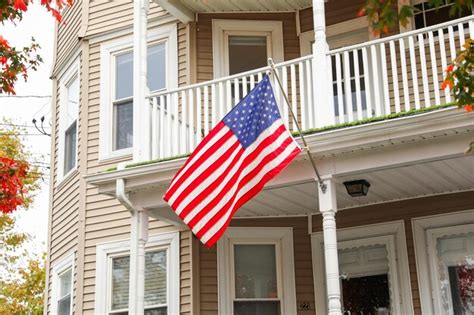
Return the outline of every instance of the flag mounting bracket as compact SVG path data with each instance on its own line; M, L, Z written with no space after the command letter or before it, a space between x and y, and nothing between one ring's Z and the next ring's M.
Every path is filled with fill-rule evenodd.
M270 67L271 72L275 78L283 95L290 114L291 114L294 123L298 130L300 136L303 143L303 149L305 150L314 170L317 177L318 183L322 192L325 193L327 189L327 187L320 175L313 157L310 152L309 146L307 143L300 126L297 120L297 118L293 111L289 102L288 95L284 91L283 85L277 72L272 58L268 58L268 63Z

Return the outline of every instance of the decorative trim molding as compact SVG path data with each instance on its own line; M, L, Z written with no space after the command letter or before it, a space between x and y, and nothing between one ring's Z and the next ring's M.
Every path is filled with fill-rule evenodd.
M432 295L434 287L430 273L434 273L432 267L433 263L430 264L430 260L434 259L430 253L428 246L430 241L428 237L431 228L443 232L444 228L451 229L460 226L474 223L474 210L468 210L459 212L438 215L426 217L412 218L412 227L415 251L417 274L420 296L421 309L423 314L433 314L441 312L436 301L440 300L437 293L436 297ZM430 236L435 236L432 232Z
M387 246L390 274L394 296L392 296L393 303L399 303L394 307L395 314L413 314L413 306L411 285L406 241L405 232L405 226L403 221L395 221L393 222L339 229L337 234L338 240L338 248L348 248L365 244L384 244ZM318 232L311 235L313 270L316 312L323 314L327 312L324 266L324 245L323 232Z

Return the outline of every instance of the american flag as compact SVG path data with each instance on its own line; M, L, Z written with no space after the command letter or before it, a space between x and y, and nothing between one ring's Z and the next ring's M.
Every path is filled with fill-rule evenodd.
M252 91L229 112L202 141L175 176L165 194L164 199L207 248L213 246L223 233L237 210L260 191L266 183L286 167L301 151L298 145L286 128L281 118L270 81L267 74Z

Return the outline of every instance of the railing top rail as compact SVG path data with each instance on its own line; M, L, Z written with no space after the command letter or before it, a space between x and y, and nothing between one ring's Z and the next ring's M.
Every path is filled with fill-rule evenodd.
M410 31L383 38L361 43L332 50L330 50L326 55L331 55L346 51L351 50L362 48L377 44L388 42L394 40L396 40L410 36L428 32L441 29L450 26L469 21L474 19L474 14L469 16L465 17L431 26L417 30Z
M168 90L161 91L149 94L145 97L150 98L160 96L168 94L175 93L195 88L202 87L223 82L226 81L235 79L247 76L256 74L267 71L270 71L270 66L264 67L228 76L211 80L184 86ZM282 62L275 65L278 68L308 60L312 58L312 55L308 55L302 57Z

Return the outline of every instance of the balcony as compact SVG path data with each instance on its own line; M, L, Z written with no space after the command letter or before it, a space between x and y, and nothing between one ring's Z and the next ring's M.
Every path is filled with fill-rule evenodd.
M283 82L283 90L274 84L282 117L290 131L296 131L296 127L292 120L284 103L283 92L288 95L291 107L296 115L303 131L332 127L342 127L354 124L386 119L388 115L396 116L418 110L435 110L441 105L448 104L453 101L448 90L440 90L444 70L454 57L457 51L462 49L466 38L474 37L474 16L464 18L422 29L343 48L332 50L327 53L327 60L330 65L332 88L313 87L313 77L317 71L313 66L313 56L307 56L277 64L275 69ZM145 123L146 137L150 146L148 150L153 161L188 154L224 115L247 94L265 74L269 72L269 66L251 71L157 93L146 96L149 103L144 117L151 117ZM321 119L316 119L321 109L328 106L333 115L326 123L321 123ZM327 104L317 103L323 93L330 93Z

